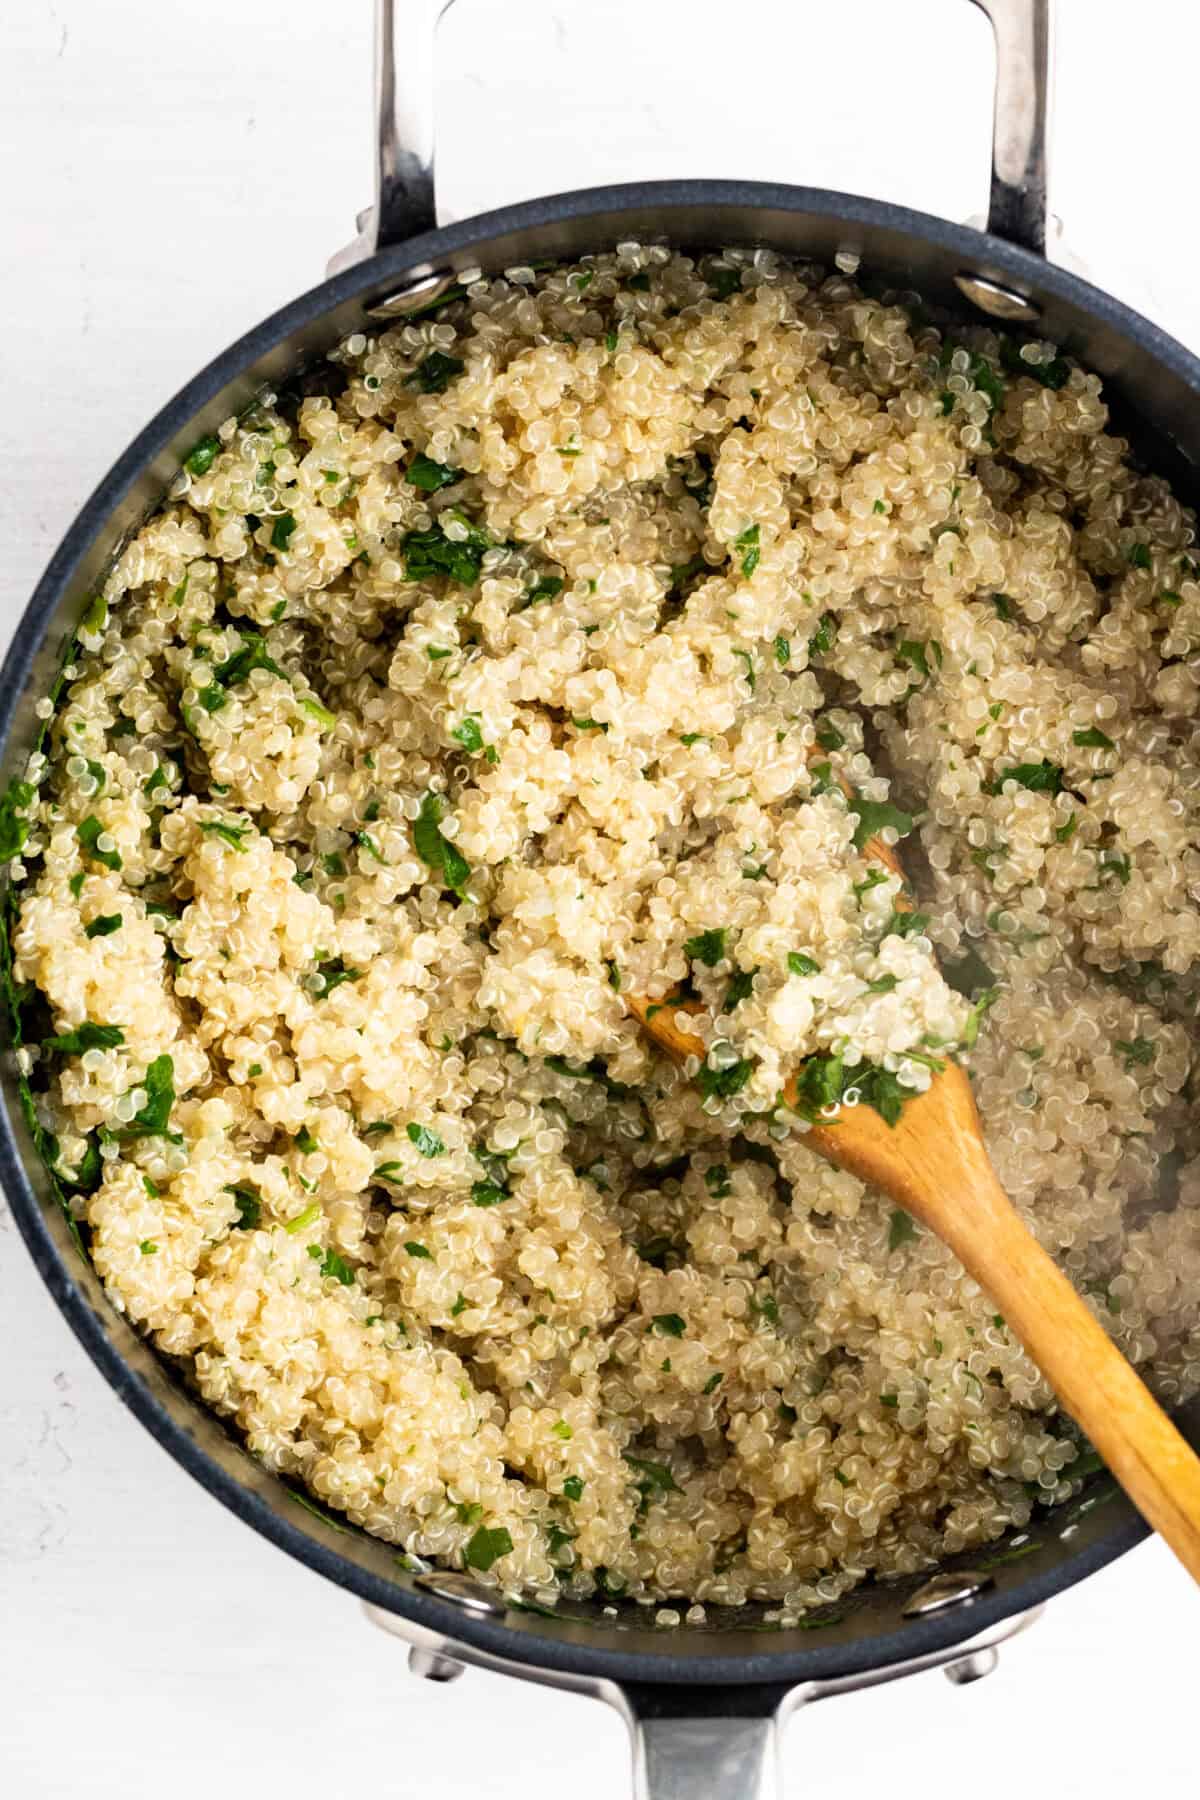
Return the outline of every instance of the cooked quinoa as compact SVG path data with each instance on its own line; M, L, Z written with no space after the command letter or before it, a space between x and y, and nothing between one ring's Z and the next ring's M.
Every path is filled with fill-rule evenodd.
M56 706L6 823L17 889L11 945L41 1139L114 1303L234 1422L257 1457L408 1555L467 1567L509 1589L729 1604L758 1598L791 1618L876 1573L906 1572L994 1537L1075 1491L1092 1459L990 1301L937 1239L805 1146L806 1123L846 1094L893 1117L947 1054L967 1059L1000 1179L1117 1341L1170 1403L1200 1387L1200 1142L1188 1102L1200 935L1200 596L1190 516L1109 431L1100 381L1046 344L934 328L922 311L762 253L693 259L629 245L572 267L478 279L426 316L345 344L290 397L270 397L193 448L166 504L125 549L87 613ZM688 1008L705 1057L676 1067L631 1015L630 998ZM902 840L911 897L866 849ZM798 1071L806 1102L790 1113L780 1091Z

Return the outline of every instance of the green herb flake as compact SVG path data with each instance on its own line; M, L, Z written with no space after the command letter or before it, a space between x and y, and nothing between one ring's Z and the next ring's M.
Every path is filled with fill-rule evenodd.
M837 633L837 621L835 615L826 611L820 617L816 631L810 636L808 648L810 661L813 657L826 654L832 649Z
M681 1491L672 1472L666 1465L625 1452L624 1459L643 1479L638 1484L646 1497L653 1493L665 1494Z
M914 827L914 817L888 801L882 802L869 801L856 794L851 803L851 811L857 815L858 821L853 837L854 848L863 849L869 841L885 829L893 829L900 838L910 835Z
M696 1080L704 1098L731 1098L745 1087L753 1072L754 1064L751 1059L742 1059L730 1066L719 1070L706 1065L697 1073Z
M1152 566L1152 559L1150 547L1147 543L1138 542L1131 546L1128 552L1128 560L1131 566L1136 569L1146 571L1150 570Z
M729 982L723 1004L724 1010L728 1012L753 994L754 977L759 972L755 969L748 971L736 970Z
M570 1475L563 1480L563 1494L569 1501L578 1502L582 1497L585 1484L583 1479L575 1475Z
M123 1046L125 1042L124 1029L118 1026L96 1024L88 1020L67 1032L46 1038L41 1047L47 1052L66 1055L82 1054L91 1049L105 1050Z
M1073 731L1073 742L1075 746L1083 748L1094 748L1112 750L1116 748L1114 741L1101 730L1094 728Z
M686 1322L680 1315L672 1313L653 1315L651 1323L654 1330L660 1335L678 1339L684 1336L686 1329Z
M480 752L484 746L478 715L468 713L451 732L450 736L472 754Z
M443 801L430 791L422 799L419 816L412 828L413 840L417 852L432 870L441 874L444 885L461 898L466 884L471 874L470 864L438 828L443 815Z
M417 1241L405 1241L404 1248L409 1256L421 1260L434 1260L432 1254L424 1244Z
M208 472L221 448L221 443L216 435L208 435L198 441L184 459L184 468L194 476L200 477Z
M684 953L690 960L700 962L711 969L725 956L726 928L713 928L704 931L686 940L684 946Z
M754 524L741 532L733 541L733 550L741 552L741 572L744 579L749 579L754 573L759 564L761 556L760 537L760 528L758 524Z
M252 825L236 826L220 821L200 821L199 830L204 834L213 836L239 853L246 853L247 847L245 840L251 835L253 829Z
M469 588L479 581L484 554L492 545L487 533L456 512L443 513L437 524L426 530L408 532L401 543L406 580L448 579ZM444 522L455 518L465 529L465 535L451 538L444 531Z
M123 923L123 915L118 913L107 915L100 915L86 926L84 935L88 939L102 938L111 935L120 929Z
M408 467L406 474L407 483L424 492L436 492L462 479L462 472L441 464L422 453L417 453Z
M789 639L781 635L775 638L773 647L777 667L784 668L789 663L791 655L791 645Z
M1032 792L1059 793L1063 786L1063 770L1061 766L1044 759L1036 763L1024 763L999 771L992 781L984 783L983 791L990 795L1002 794L1006 783L1011 782Z
M800 952L789 952L787 956L787 966L790 974L797 976L809 976L820 973L820 964L807 954Z
M480 1572L488 1572L498 1559L511 1553L513 1549L513 1541L508 1530L503 1527L490 1528L481 1525L464 1548L464 1561L468 1566Z
M355 1278L353 1270L337 1252L332 1250L324 1250L318 1245L310 1244L307 1251L309 1256L321 1264L321 1275L323 1279L334 1278L343 1286L353 1285Z
M253 1230L258 1228L261 1220L262 1207L261 1196L256 1189L246 1184L232 1184L226 1186L223 1191L233 1195L237 1209L236 1229Z
M150 1063L141 1084L147 1096L144 1104L127 1126L109 1132L110 1140L116 1142L130 1142L148 1136L169 1136L174 1141L182 1141L169 1131L170 1114L176 1097L174 1085L174 1064L171 1056L165 1054L156 1058Z
M1154 1061L1155 1047L1153 1040L1139 1036L1132 1040L1114 1040L1114 1048L1124 1056L1126 1069L1130 1070L1135 1066L1148 1066Z
M405 385L415 387L423 394L443 393L452 379L461 374L465 366L463 361L440 350L434 350L424 357L420 364L405 380Z
M406 1134L423 1158L434 1158L446 1153L446 1145L439 1135L430 1129L415 1122L410 1122L406 1127Z
M94 815L90 815L77 826L76 836L78 841L87 854L104 866L115 872L122 868L122 858L116 850L102 850L99 846L99 838L105 834L106 829Z

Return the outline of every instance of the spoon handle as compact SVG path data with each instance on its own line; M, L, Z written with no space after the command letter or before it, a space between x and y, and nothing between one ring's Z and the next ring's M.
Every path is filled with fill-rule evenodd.
M1194 1578L1200 1582L1200 1460L1066 1278L1020 1218L991 1168L965 1073L951 1063L926 1094L907 1104L895 1130L862 1107L842 1126L817 1127L810 1140L825 1156L880 1186L951 1246L966 1270L994 1300L1008 1327L1023 1345L1148 1523L1165 1539Z

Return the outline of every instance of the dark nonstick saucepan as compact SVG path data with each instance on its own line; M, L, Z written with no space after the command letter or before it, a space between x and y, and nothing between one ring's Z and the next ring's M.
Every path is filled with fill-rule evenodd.
M1144 460L1194 503L1200 454L1200 362L1158 329L1047 256L1046 174L1051 0L975 0L993 21L998 56L989 227L982 231L851 194L764 183L709 181L657 182L571 192L437 228L432 165L432 54L437 22L451 0L407 0L400 62L395 0L382 0L379 23L379 196L354 245L335 259L330 278L257 327L201 372L141 433L93 494L57 551L20 623L0 676L0 719L5 777L21 776L39 725L34 713L92 588L126 535L158 504L194 441L354 331L372 331L430 303L471 266L489 271L596 251L633 239L696 249L761 245L800 259L861 258L865 273L973 318L1034 327L1104 376L1121 424ZM871 1586L799 1629L775 1630L754 1606L711 1616L704 1626L656 1630L635 1607L612 1618L594 1604L564 1601L558 1611L507 1604L463 1574L403 1566L391 1548L307 1508L281 1479L263 1469L110 1305L94 1272L76 1250L22 1115L11 1052L5 1059L0 1176L36 1265L79 1339L122 1398L173 1457L240 1518L292 1555L366 1601L375 1620L411 1643L417 1671L446 1680L468 1662L592 1694L620 1707L634 1729L637 1791L652 1796L763 1796L772 1789L774 1726L795 1705L940 1664L960 1682L988 1672L998 1642L1021 1628L1047 1599L1126 1551L1146 1532L1132 1508L1101 1473L1078 1500L972 1559L950 1559L938 1573ZM1200 1411L1188 1435L1200 1440Z

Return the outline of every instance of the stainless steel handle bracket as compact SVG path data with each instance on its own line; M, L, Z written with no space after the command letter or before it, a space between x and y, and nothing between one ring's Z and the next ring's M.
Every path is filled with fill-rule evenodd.
M792 1687L714 1689L698 1684L682 1691L619 1684L538 1664L519 1663L479 1649L367 1603L364 1608L370 1622L409 1645L412 1672L443 1682L451 1678L450 1668L475 1667L602 1700L620 1713L631 1731L635 1800L774 1800L778 1793L778 1748L781 1728L797 1709L815 1702L940 1668L955 1685L965 1685L994 1669L999 1645L1023 1632L1040 1617L1041 1607L1022 1613L945 1649L860 1674L812 1681ZM962 1584L956 1595L944 1594L938 1606L968 1605L978 1585ZM499 1617L505 1609L489 1589L489 1610ZM453 1587L439 1588L442 1598L456 1598Z

